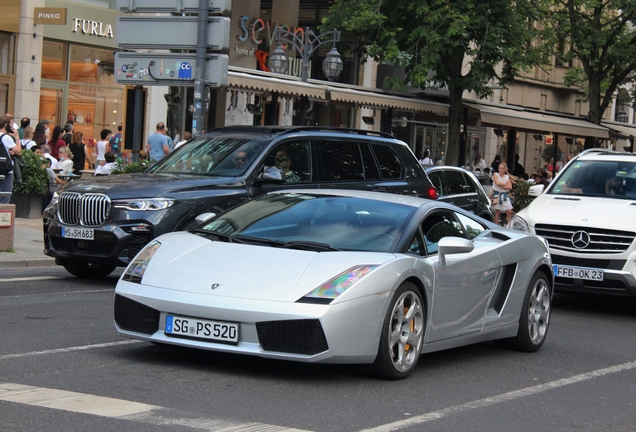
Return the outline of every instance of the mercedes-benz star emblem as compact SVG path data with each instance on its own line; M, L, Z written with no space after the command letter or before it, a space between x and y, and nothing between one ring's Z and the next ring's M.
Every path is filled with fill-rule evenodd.
M572 234L571 242L574 247L578 249L583 249L589 246L591 240L589 235L586 231L580 230Z
M213 290L219 287L221 285L216 283L211 285L211 289Z

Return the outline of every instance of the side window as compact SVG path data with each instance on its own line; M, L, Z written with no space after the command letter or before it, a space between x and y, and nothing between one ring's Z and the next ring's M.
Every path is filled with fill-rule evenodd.
M477 188L473 180L469 176L464 173L462 173L463 177L464 177L465 191L467 193L477 193Z
M361 144L360 147L362 155L363 161L365 180L378 180L382 179L379 171L370 149L368 144Z
M269 153L264 162L264 166L275 166L281 170L285 176L285 183L293 184L296 183L303 183L312 181L311 164L311 158L310 145L308 141L301 141L297 142L286 142L276 147Z
M463 194L467 192L464 178L463 173L458 171L448 170L445 174L449 185L450 193L448 194L454 195Z
M358 143L346 141L320 141L319 145L322 167L319 168L321 172L321 179L324 181L347 181L364 180L364 175L362 159Z
M460 223L455 220L451 213L441 212L427 215L422 223L422 231L428 255L437 253L439 241L444 237L451 236L466 238L463 229Z
M486 229L482 224L471 218L462 214L456 213L457 217L463 226L465 232L468 239L471 240L483 233Z
M420 256L424 256L426 251L423 240L419 232L417 232L415 236L413 238L407 251L407 253L408 253Z
M433 185L436 189L439 196L445 196L449 194L443 177L443 173L440 171L433 171L429 173L428 172L428 176L431 181Z
M396 155L390 147L377 144L372 144L373 150L377 159L383 179L400 179L404 177L404 170L402 164Z

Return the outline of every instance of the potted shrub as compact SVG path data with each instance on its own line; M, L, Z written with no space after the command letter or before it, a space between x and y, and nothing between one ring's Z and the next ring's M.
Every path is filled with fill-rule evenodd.
M21 218L32 218L36 219L42 217L42 204L43 196L46 192L48 188L48 174L42 163L42 158L30 151L23 151L22 155L25 165L21 170L22 174L21 183L14 179L13 191L10 202L16 206L16 211L15 216Z

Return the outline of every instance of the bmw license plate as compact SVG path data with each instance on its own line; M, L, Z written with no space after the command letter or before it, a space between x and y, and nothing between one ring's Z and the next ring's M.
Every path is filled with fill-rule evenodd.
M62 227L62 237L67 238L79 239L86 240L94 240L94 229L90 228L74 227Z
M563 277L575 279L591 280L595 280L602 281L604 278L604 271L601 269L595 269L579 267L574 267L557 265L553 264L554 277Z
M232 323L177 316L167 315L166 319L165 334L169 336L178 336L205 339L230 343L238 343L239 333L239 327L238 323Z

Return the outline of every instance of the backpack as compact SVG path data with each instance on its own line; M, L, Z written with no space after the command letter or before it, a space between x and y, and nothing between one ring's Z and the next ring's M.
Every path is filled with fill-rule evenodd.
M9 172L13 171L13 166L12 159L7 150L6 147L2 141L3 137L8 134L2 134L0 137L0 158L5 158L5 160L0 162L0 176L6 176Z

